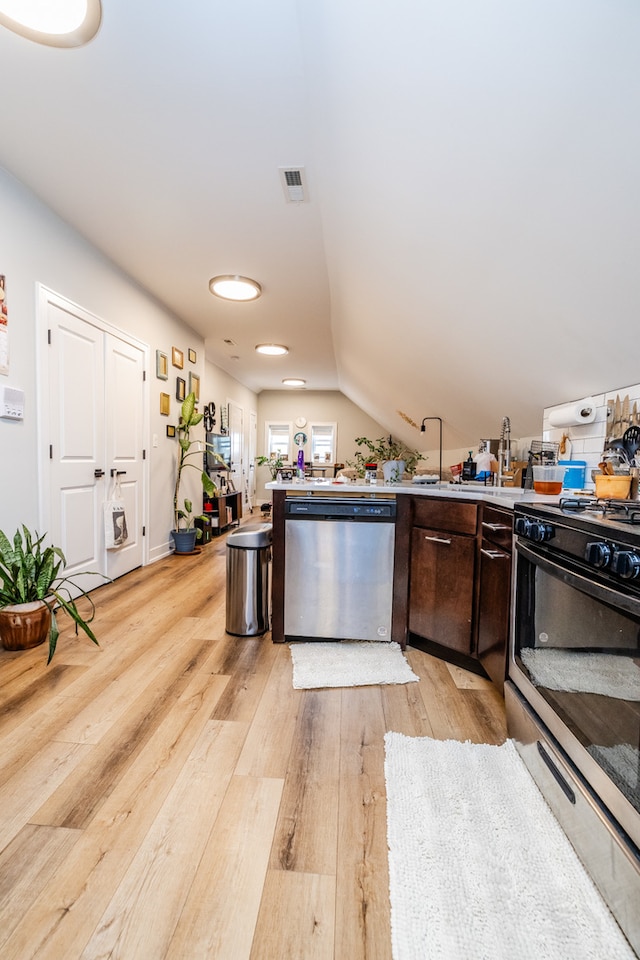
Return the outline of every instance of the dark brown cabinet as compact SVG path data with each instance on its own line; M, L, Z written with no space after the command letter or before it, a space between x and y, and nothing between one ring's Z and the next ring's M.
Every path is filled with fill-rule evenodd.
M408 625L410 633L468 656L473 652L473 642L477 513L477 504L442 500L420 500L416 498L414 503L409 580L409 608Z
M502 691L506 673L510 610L512 547L512 513L483 505L482 510L482 537L479 568L478 625L478 657L487 673Z
M203 514L211 520L211 528L212 536L219 535L231 526L237 526L242 516L242 501L240 492L230 492L219 496L204 497L203 508Z

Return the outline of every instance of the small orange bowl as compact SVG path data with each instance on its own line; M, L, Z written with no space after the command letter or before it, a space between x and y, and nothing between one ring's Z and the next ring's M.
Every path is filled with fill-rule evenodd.
M626 499L629 495L631 483L631 477L628 475L614 475L596 474L594 478L595 484L596 497L604 499Z

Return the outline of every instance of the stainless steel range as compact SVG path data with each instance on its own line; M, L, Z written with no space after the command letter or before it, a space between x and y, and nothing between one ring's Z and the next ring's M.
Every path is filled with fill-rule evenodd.
M640 502L568 498L557 505L523 504L515 507L514 607L508 680L505 689L509 730L531 772L635 950L640 955Z

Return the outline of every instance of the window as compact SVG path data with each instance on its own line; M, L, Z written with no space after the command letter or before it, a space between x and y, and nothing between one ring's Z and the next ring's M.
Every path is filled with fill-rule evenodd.
M312 463L334 463L336 459L336 448L337 426L335 422L332 423L327 422L323 423L313 423L309 424L311 448L311 459Z
M292 426L290 422L271 422L269 421L265 423L265 456L270 457L281 457L285 462L289 462L291 458L292 442Z

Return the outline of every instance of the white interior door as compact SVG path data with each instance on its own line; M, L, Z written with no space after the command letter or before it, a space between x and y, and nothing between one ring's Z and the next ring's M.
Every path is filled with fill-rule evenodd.
M105 458L110 480L113 470L117 473L125 505L125 514L127 519L128 539L122 546L106 551L107 576L115 578L143 564L143 523L142 510L144 501L143 488L143 419L144 409L141 397L144 375L144 353L138 347L105 333L106 345L105 413L106 429L106 449Z
M143 537L145 494L144 451L145 409L144 372L146 356L144 348L106 329L99 319L43 288L41 292L41 318L48 330L46 361L40 365L44 385L40 401L40 427L46 454L41 473L41 510L51 542L62 547L67 561L67 573L76 575L91 570L116 578L145 562ZM113 471L119 471L125 505L129 538L123 546L107 551L104 538L103 503L108 498ZM97 585L96 578L88 576L82 585L91 588Z
M247 451L247 472L248 480L247 484L248 498L248 504L251 512L255 506L256 496L256 467L257 443L257 415L255 411L249 411L249 427Z
M228 427L231 444L231 467L230 476L237 491L241 492L244 498L244 466L243 462L244 444L244 412L242 407L232 401L228 401Z

